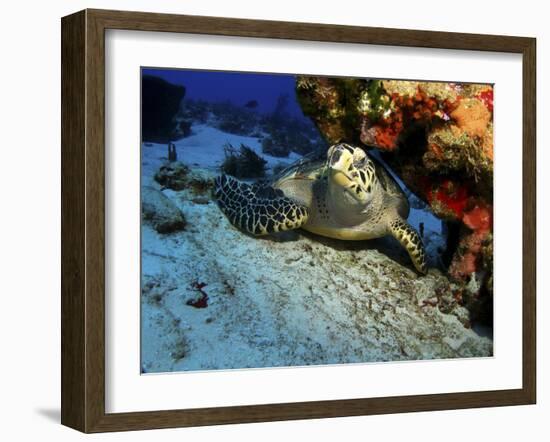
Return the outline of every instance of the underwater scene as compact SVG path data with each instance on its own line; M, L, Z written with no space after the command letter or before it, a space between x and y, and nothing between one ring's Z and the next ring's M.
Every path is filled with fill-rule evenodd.
M150 68L141 69L141 373L154 373L482 357L493 356L493 85L483 84Z

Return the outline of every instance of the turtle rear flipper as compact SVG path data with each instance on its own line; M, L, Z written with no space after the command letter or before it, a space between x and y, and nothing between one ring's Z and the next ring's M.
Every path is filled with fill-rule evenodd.
M220 208L234 226L250 234L258 236L299 228L308 220L308 209L285 196L283 192L266 185L250 184L244 183L225 175L215 178L214 195Z
M417 232L406 222L400 218L397 218L389 223L389 228L390 232L406 249L417 271L423 274L427 274L427 268L426 257L423 244L421 239Z

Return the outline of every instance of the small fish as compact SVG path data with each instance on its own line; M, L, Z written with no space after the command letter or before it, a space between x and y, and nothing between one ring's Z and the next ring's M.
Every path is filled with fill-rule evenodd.
M255 100L250 100L243 106L250 109L253 109L257 107L258 106L258 102Z

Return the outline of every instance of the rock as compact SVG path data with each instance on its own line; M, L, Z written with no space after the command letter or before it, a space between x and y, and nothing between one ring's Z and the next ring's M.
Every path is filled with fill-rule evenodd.
M213 184L212 177L199 169L194 169L190 170L188 166L178 161L164 163L155 174L154 180L164 187L172 190L179 191L186 189L191 189L197 195L204 195L212 188Z
M176 206L172 201L158 190L148 186L143 186L141 195L142 201L142 213L143 219L151 223L151 224L157 232L165 234L185 229L186 222L182 212Z
M426 277L419 277L410 266L406 255L389 253L385 241L348 242L333 240L298 231L286 237L253 238L233 228L215 204L195 204L188 198L178 198L177 203L194 229L192 236L162 236L146 225L143 231L143 250L144 286L163 293L162 303L151 302L149 297L142 298L144 320L147 325L145 342L155 343L151 336L163 336L164 349L151 345L144 348L143 360L150 372L265 367L491 356L493 352L492 340L478 335L471 329L469 312L460 304L461 286L433 268ZM208 305L204 308L189 308L188 301L197 302L204 298L201 290L208 294ZM184 340L186 344L184 358L174 358L172 349ZM174 330L166 334L173 326L173 318L179 318L182 323Z
M172 84L166 81L161 78L145 74L142 78L142 137L143 141L162 143L167 143L176 137L176 131L182 129L176 127L175 117L179 110L180 104L185 94L185 87Z
M198 196L197 198L193 198L201 204L207 203L210 199L210 192L213 187L213 179L212 175L203 169L193 168L187 177L187 187L193 194Z
M314 120L324 136L332 143L343 141L361 144L381 151L384 159L414 194L427 203L434 214L443 220L461 224L456 244L451 244L452 261L449 275L465 285L474 273L476 278L483 275L482 291L489 292L492 279L493 129L493 90L491 85L385 80L374 80L301 76L297 80L297 94L304 112Z
M187 180L189 172L189 168L184 164L178 161L164 163L155 174L154 179L164 187L174 190L183 190L187 185Z

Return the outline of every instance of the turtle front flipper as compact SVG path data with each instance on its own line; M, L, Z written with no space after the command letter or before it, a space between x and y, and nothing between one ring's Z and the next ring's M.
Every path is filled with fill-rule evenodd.
M402 218L397 218L389 223L389 229L391 233L406 249L417 271L423 274L427 274L427 268L426 257L423 244L421 239L417 232L406 222Z
M285 196L282 191L265 185L243 183L229 176L223 175L215 178L214 195L220 208L234 226L252 235L259 236L299 228L308 220L308 209Z

